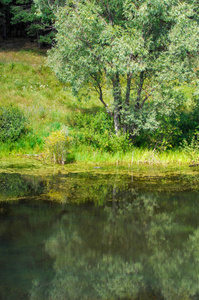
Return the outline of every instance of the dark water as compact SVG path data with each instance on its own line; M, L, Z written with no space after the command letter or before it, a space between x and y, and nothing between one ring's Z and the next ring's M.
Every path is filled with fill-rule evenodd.
M86 173L59 174L52 176L45 177L22 175L15 173L0 173L0 299L62 300L89 299L167 299L176 300L199 299L199 192L198 187L199 175L169 175L162 177L115 175L109 175Z

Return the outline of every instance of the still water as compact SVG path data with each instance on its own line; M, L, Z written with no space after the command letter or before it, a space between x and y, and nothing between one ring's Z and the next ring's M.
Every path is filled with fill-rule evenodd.
M12 171L11 173L4 172L0 173L0 299L4 300L27 299L33 300L118 299L132 299L141 300L156 299L160 300L167 299L176 300L199 299L199 176L197 172L193 175L177 174L161 176L109 174L86 172L61 174L61 172L48 176L26 175Z

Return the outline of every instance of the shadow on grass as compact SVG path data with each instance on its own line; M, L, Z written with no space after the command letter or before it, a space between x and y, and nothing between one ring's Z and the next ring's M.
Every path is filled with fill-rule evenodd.
M29 38L12 38L5 40L1 38L0 39L0 51L19 51L21 50L36 53L42 55L46 55L47 50L51 48L48 46L47 46L40 48L38 47L38 43L30 40Z
M86 115L95 116L96 114L96 113L100 112L104 112L104 108L97 106L96 105L89 108L82 108L78 107L75 111L74 109L74 105L71 104L70 107L71 108L74 110L71 114L67 116L67 124L70 126L74 125L74 115L78 114L77 113L77 111L81 113L82 115Z

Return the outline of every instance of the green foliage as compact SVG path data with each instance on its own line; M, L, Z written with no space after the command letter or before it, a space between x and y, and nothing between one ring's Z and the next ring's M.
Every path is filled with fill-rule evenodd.
M111 152L115 152L119 151L124 152L130 148L129 143L129 139L127 134L123 134L116 136L114 132L113 120L103 111L102 112L98 112L94 115L90 114L82 114L80 113L73 116L72 124L75 128L73 133L74 141L77 147L79 146L86 145L92 146L94 149L98 149L102 151Z
M4 38L7 38L7 24L10 20L9 11L11 10L9 9L11 2L12 4L12 0L0 0L0 35L1 33Z
M1 32L5 39L11 36L21 37L27 35L33 39L37 40L40 43L47 44L51 44L54 37L54 31L53 24L55 20L55 16L53 10L53 6L48 1L42 0L0 0L0 23L2 31L0 27L0 35ZM54 5L60 5L56 0Z
M117 135L122 127L124 132L128 131L134 136L138 135L140 130L148 125L143 122L146 118L146 108L148 101L150 105L149 116L153 111L153 117L150 121L150 126L157 127L161 116L170 114L171 110L176 108L174 101L178 102L178 98L169 98L176 85L181 85L184 81L191 82L196 78L195 68L199 41L199 33L198 18L196 10L197 6L196 1L183 2L183 4L174 0L163 1L151 0L140 1L136 3L130 0L121 1L121 0L108 1L105 6L102 1L80 1L66 2L66 5L56 13L57 20L55 26L57 30L55 47L49 53L49 63L61 81L71 84L75 92L80 91L88 82L97 92L101 101L114 119L115 130ZM111 107L106 104L105 95L107 87L112 92Z
M6 199L17 197L28 196L37 195L41 194L44 190L44 187L43 182L39 182L38 180L34 181L34 179L30 177L26 177L16 173L12 174L0 173L0 189L1 193L0 194L0 198L3 199L8 198Z
M48 138L46 138L45 147L48 152L47 155L50 159L54 161L54 163L64 164L65 160L66 162L67 151L68 151L71 140L71 137L69 137L69 133L67 127L65 126L61 126L63 127L59 130L52 132Z
M41 299L50 296L54 299L138 299L141 295L142 299L162 298L169 300L190 299L197 295L199 291L197 278L198 270L198 246L199 238L197 210L198 204L195 193L191 194L176 193L176 183L183 185L178 175L175 181L175 176L170 178L175 187L170 190L167 178L165 184L165 192L156 194L148 180L141 178L138 174L137 180L125 189L119 186L123 180L127 185L129 177L114 177L109 181L106 175L101 177L94 175L92 180L87 173L86 178L80 174L72 174L74 189L72 195L67 197L67 209L54 226L52 234L46 241L45 250L53 259L53 275L51 283L46 287L41 279L32 286L31 299ZM93 205L70 207L70 201L80 188L80 202L84 199L93 201L93 195L101 196L103 192L100 183L101 178L108 187L107 192L102 198L106 200L101 208ZM163 177L153 180L153 185L156 181L158 192L161 191ZM69 190L67 183L70 179L70 175L63 179L63 184L67 189L67 196ZM100 185L91 196L86 191ZM60 187L60 177L57 181ZM121 194L122 201L118 201Z
M165 150L180 146L182 142L185 138L189 144L198 131L199 115L198 116L199 102L196 96L195 98L193 87L187 95L184 90L189 85L183 85L185 86L178 89L174 87L173 91L167 91L163 88L162 93L163 95L160 99L156 96L153 101L153 105L146 103L141 115L136 115L137 133L136 137L134 137L134 144L138 146L143 146L161 150Z
M181 149L189 156L192 161L198 161L199 157L199 133L197 133L196 137L194 136L191 141L190 144L185 138L181 144Z
M61 123L70 126L70 131L74 138L72 143L73 149L72 154L67 154L66 160L74 161L74 155L76 161L87 163L99 163L121 164L144 163L190 163L190 155L181 148L178 153L177 148L185 138L189 146L192 139L198 132L199 117L198 113L199 107L197 92L197 87L188 82L179 87L177 82L173 82L168 90L165 86L153 95L153 101L146 101L142 111L135 111L132 105L127 114L124 108L122 112L129 127L136 125L135 135L130 136L131 142L123 134L115 136L113 120L98 104L98 100L88 84L84 88L83 93L91 92L91 97L80 101L72 96L68 86L64 86L56 80L49 68L44 66L44 52L33 48L29 50L23 48L19 51L2 50L0 54L0 86L1 102L8 106L18 104L25 114L29 124L27 134L22 134L16 141L0 143L0 157L12 154L44 153L45 138L52 132L61 129ZM152 151L149 149L165 150L170 149L172 145L173 150L166 152ZM133 161L132 158L132 138L133 142ZM107 96L111 91L107 90Z
M17 107L13 106L7 107L2 107L1 105L0 110L0 141L3 142L12 142L18 140L21 135L25 132L26 120L24 115L22 111Z

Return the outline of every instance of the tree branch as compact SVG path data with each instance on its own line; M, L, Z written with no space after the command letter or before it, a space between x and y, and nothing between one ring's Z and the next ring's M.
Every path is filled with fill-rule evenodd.
M130 73L127 73L127 79L126 92L125 103L128 107L129 105L130 100L129 102L130 97L131 83L132 76L132 72L128 72Z
M156 89L163 81L163 79L158 85L153 88L149 94L148 94L146 91L147 95L143 100L140 106L140 108L141 110L143 106L146 101L152 94Z
M95 75L91 75L91 77L95 80L96 84L95 86L94 84L94 87L96 91L99 95L99 99L106 109L107 113L112 117L113 117L113 115L111 111L109 110L108 105L104 102L103 97L103 93L101 84L100 84Z
M145 79L144 76L144 71L141 71L140 76L139 88L138 89L137 96L136 105L135 105L138 110L140 107L140 102L141 94L143 86L144 80Z
M104 6L107 12L107 16L109 20L109 22L113 27L113 18L111 13L107 4L105 4L103 0L101 0L102 5Z

